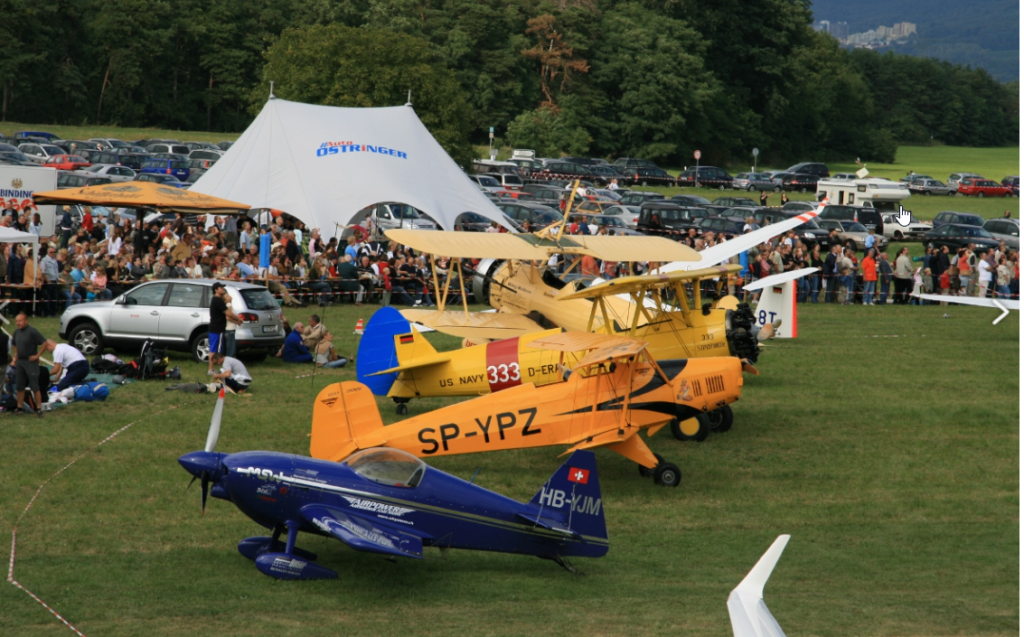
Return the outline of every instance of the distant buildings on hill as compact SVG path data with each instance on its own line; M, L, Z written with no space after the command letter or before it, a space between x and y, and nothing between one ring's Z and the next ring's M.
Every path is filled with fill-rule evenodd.
M827 20L821 20L813 25L815 30L827 33L836 38L841 44L857 48L878 48L905 41L912 35L917 33L916 24L907 22L896 23L892 27L880 26L876 29L861 33L850 34L848 24L844 22L831 22Z

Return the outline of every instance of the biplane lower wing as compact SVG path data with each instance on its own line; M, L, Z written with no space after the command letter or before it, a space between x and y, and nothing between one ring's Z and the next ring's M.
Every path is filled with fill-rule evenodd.
M353 514L346 513L340 510L319 505L308 505L299 510L306 521L325 533L339 540L356 550L379 553L387 555L423 559L423 540L418 537Z
M401 311L402 316L412 323L424 325L446 334L477 341L506 339L542 331L545 329L534 321L522 315L498 312L469 312L406 309Z

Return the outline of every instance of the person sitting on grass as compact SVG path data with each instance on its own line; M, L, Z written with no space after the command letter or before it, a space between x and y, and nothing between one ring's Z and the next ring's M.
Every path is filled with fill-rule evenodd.
M313 358L309 350L303 342L303 324L300 322L296 322L292 330L287 337L282 347L277 354L284 362L293 363L307 363L312 362Z
M237 394L243 394L251 385L252 379L244 365L238 359L219 353L214 353L210 356L213 361L214 365L219 366L220 371L213 376L214 381L220 381Z
M332 368L339 368L345 366L348 362L347 358L338 356L333 345L333 338L330 332L325 330L323 338L319 341L315 347L315 362L317 367Z

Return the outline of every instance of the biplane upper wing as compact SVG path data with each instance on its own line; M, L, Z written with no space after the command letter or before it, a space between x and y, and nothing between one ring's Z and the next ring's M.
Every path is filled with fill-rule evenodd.
M531 260L545 260L553 253L589 255L602 260L625 261L643 260L696 262L700 260L700 254L687 246L662 237L638 236L594 236L566 235L559 239L548 237L541 238L534 234L475 233L439 231L427 232L405 229L393 229L384 233L391 239L425 253L461 258L481 258Z
M497 312L469 312L406 309L401 311L402 316L412 323L424 325L447 334L472 340L497 340L525 335L545 330L542 326L522 315Z
M622 277L591 286L560 298L562 300L611 296L634 292L641 292L656 288L663 288L679 282L716 278L741 271L742 267L736 263L703 269L644 275Z

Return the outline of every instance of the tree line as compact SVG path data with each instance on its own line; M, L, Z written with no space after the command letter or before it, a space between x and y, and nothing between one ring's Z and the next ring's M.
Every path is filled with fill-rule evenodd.
M471 144L486 144L490 126L502 143L535 149L542 155L637 156L672 165L691 164L693 150L702 149L702 163L719 164L750 157L752 147L761 149L761 163L859 158L892 162L898 142L996 146L1018 143L1018 84L1001 84L984 71L921 58L841 49L831 37L813 32L808 0L632 0L0 0L5 20L0 23L0 104L3 119L29 123L106 124L192 130L241 131L265 103L273 80L277 97L331 105L378 106L403 104L410 89L418 115L447 150L462 164L474 155Z

